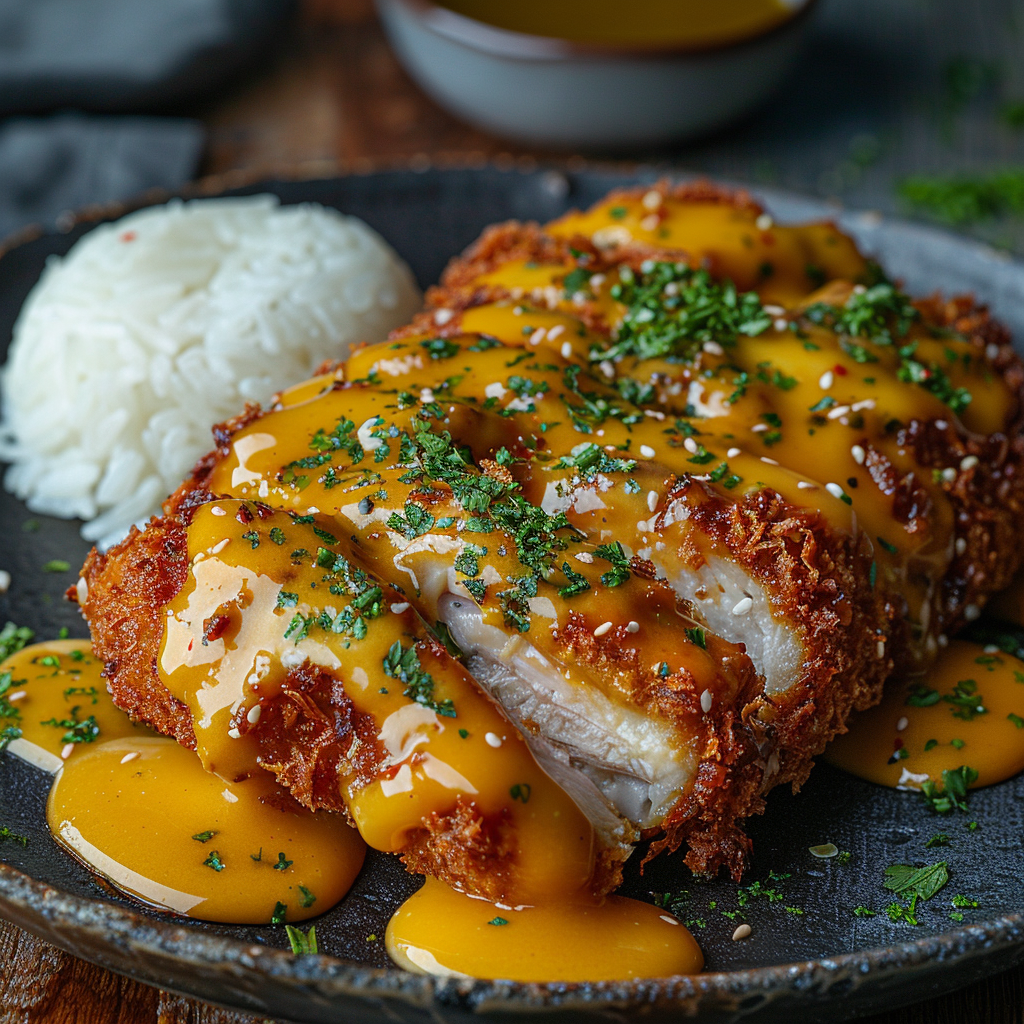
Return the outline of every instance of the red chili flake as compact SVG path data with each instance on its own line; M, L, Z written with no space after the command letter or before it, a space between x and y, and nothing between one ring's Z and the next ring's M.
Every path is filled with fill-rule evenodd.
M241 504L238 509L235 517L237 521L244 525L248 525L253 520L253 515L249 508L245 504Z
M848 375L848 370L844 367L842 365L836 364L833 369L835 374L839 376L844 376Z
M192 651L194 642L194 639L190 639L187 649L190 653Z
M134 231L126 231L121 234L120 239L123 242L128 243L136 240L137 236Z

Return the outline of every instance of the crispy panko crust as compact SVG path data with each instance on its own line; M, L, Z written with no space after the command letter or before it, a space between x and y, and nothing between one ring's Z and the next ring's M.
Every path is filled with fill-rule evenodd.
M171 600L185 582L187 565L187 524L201 491L181 489L169 500L177 514L151 520L144 532L136 530L104 556L93 550L82 571L89 593L81 607L96 631L95 652L105 663L104 675L115 702L134 719L148 724L192 750L196 747L191 711L164 688L156 669L163 629L163 605ZM243 718L234 724L257 740L257 764L273 773L294 799L311 810L339 813L349 818L339 787L339 775L353 776L356 787L374 780L385 757L372 718L358 713L346 695L343 679L306 662L290 671L279 696L261 701L261 716L254 726ZM512 825L501 816L484 817L473 805L461 803L451 814L430 816L399 854L410 871L434 875L447 883L497 900L515 871L516 841ZM621 880L621 863L607 856L598 866L596 882L602 892L614 888Z
M686 863L697 873L712 874L723 865L738 879L751 849L741 819L764 809L764 793L777 783L802 784L826 743L845 728L849 713L878 702L887 676L919 666L922 652L976 614L988 595L1006 585L1024 557L1017 535L1024 510L1024 408L1018 400L1001 432L976 437L942 420L916 420L897 425L899 446L913 453L918 468L941 470L976 455L978 463L945 485L963 541L931 596L927 636L911 637L900 595L874 586L872 539L835 531L818 512L789 504L770 488L728 502L687 476L674 482L659 518L663 524L674 502L687 502L690 516L678 552L681 563L696 570L710 549L736 563L769 594L773 615L794 629L806 655L798 682L779 696L766 695L741 647L728 673L734 688L703 714L692 681L659 676L639 663L624 635L600 643L574 614L556 636L564 658L625 681L638 704L679 720L704 718L695 784L653 834L649 856L687 845ZM180 589L186 578L185 529L192 508L208 499L207 478L236 432L261 414L249 406L241 416L215 428L216 448L164 505L165 515L103 556L93 551L83 571L89 590L84 606L115 702L189 747L195 745L189 711L163 688L155 666L162 633L161 607ZM336 781L340 766L369 776L381 756L376 739L352 710L341 681L321 669L294 669L281 696L265 706L258 725L259 759L306 806L344 812ZM594 273L658 258L680 259L680 251L633 244L600 251L587 237L554 238L535 225L511 222L490 228L446 269L440 286L428 290L426 310L390 336L396 339L418 334L457 335L466 308L523 293L478 280L509 261L572 262L584 251ZM450 813L430 816L402 852L407 867L486 894L503 890L514 855L515 839L502 817L486 818L465 802ZM965 334L1019 397L1024 387L1024 370L1005 330L969 298L935 298L915 302L927 322ZM865 441L865 466L880 490L893 497L895 518L911 533L930 516L929 498L912 473L903 474ZM664 190L679 198L761 211L749 196L702 182ZM571 311L597 333L610 333L597 302L582 302ZM607 852L597 887L606 892L621 876L621 862ZM634 198L643 189L615 194Z

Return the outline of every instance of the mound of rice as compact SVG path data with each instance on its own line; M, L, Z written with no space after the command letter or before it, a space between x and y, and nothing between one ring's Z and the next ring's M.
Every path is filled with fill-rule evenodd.
M273 195L178 202L143 210L89 232L61 259L53 257L20 313L3 376L0 457L12 463L3 482L35 512L85 520L82 535L104 547L124 536L131 524L145 521L211 446L210 426L239 412L247 401L265 403L275 391L304 379L326 358L344 358L352 342L381 340L389 330L410 320L421 299L411 273L394 251L363 222L313 204L282 207Z

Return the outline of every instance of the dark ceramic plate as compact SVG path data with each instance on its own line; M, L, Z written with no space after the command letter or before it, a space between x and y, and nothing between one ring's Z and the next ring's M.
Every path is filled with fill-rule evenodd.
M350 896L315 922L323 956L294 958L280 927L235 927L190 922L149 911L109 891L54 845L43 821L48 778L12 757L0 757L0 822L28 837L28 845L0 844L0 914L87 960L178 992L296 1022L423 1021L536 1013L571 1020L624 1019L641 1013L652 1020L834 1021L939 994L1024 960L1024 892L1020 880L1024 777L974 794L969 816L938 819L914 796L872 786L820 765L800 796L773 792L766 815L750 824L756 851L748 881L761 881L781 898L752 896L743 910L754 931L747 941L731 942L740 895L730 882L694 883L678 857L661 857L641 876L639 855L631 860L624 893L649 900L651 892L690 890L685 912L707 955L707 972L701 976L599 985L540 985L432 980L391 968L381 938L391 911L419 884L391 857L371 854ZM613 187L656 177L611 171L448 170L388 172L324 180L265 182L237 191L277 193L285 203L314 200L366 219L409 261L423 286L437 279L445 263L491 222L512 218L545 220L573 205L589 204ZM863 215L841 215L843 225L914 292L973 290L1024 338L1024 267L975 244L928 229ZM40 566L54 557L79 565L87 551L75 524L33 516L11 496L0 492L0 566L11 572L14 584L0 600L0 614L51 638L62 625L83 636L84 624L60 596L74 575L43 574ZM65 234L43 235L12 248L0 260L0 337L5 345L18 310L49 255L65 252L92 224L84 221ZM919 863L948 860L952 883L921 909L919 927L891 923L884 912L890 896L881 886L888 863ZM780 220L835 215L838 211L793 196L764 195ZM807 847L829 841L852 854L847 864L814 860ZM963 892L979 901L960 924L950 919L949 898ZM951 836L948 848L926 849L925 842L940 830ZM880 912L874 918L853 915L859 905Z

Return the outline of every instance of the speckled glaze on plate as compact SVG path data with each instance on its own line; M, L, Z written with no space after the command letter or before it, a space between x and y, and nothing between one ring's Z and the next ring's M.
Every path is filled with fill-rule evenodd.
M748 880L790 875L774 884L782 900L753 899L745 909L753 935L733 943L736 887L729 882L693 883L678 857L662 857L640 875L640 855L630 861L624 893L649 900L651 892L690 890L688 915L705 923L693 928L707 955L707 971L701 976L589 985L446 981L414 976L391 967L381 941L389 915L418 884L393 858L372 853L348 898L315 921L324 956L293 958L282 927L223 926L187 921L145 909L111 892L57 848L46 830L44 815L48 778L8 755L0 758L0 823L29 838L26 846L0 842L0 915L87 960L161 987L265 1015L310 1024L506 1019L528 1013L554 1020L590 1020L834 1022L940 994L1024 960L1024 891L1020 879L1024 776L973 794L970 817L936 818L915 795L876 788L820 764L802 793L773 792L766 815L750 823L756 851ZM286 202L318 201L366 219L409 261L422 285L436 281L446 261L491 222L512 218L544 220L596 200L611 188L656 178L657 171L466 169L388 171L343 177L254 183L234 189L238 193L275 192ZM782 221L834 215L913 292L973 290L1024 339L1024 266L985 247L924 227L839 211L792 195L764 192L770 210ZM14 577L10 591L0 598L0 617L31 626L45 639L67 625L73 636L85 636L84 622L60 597L74 575L41 573L42 564L57 557L78 565L87 551L75 524L33 515L5 492L0 495L0 565ZM62 234L28 233L0 257L0 341L5 346L18 310L50 254L65 252L96 220L86 216ZM919 928L892 924L883 912L890 896L880 885L885 865L941 860L950 863L951 884L921 909ZM853 854L847 865L814 860L806 848L829 841ZM981 903L958 923L949 918L951 895L962 891ZM941 830L950 836L950 846L926 850L925 841ZM857 905L881 912L871 919L854 916ZM224 191L222 181L200 191Z

